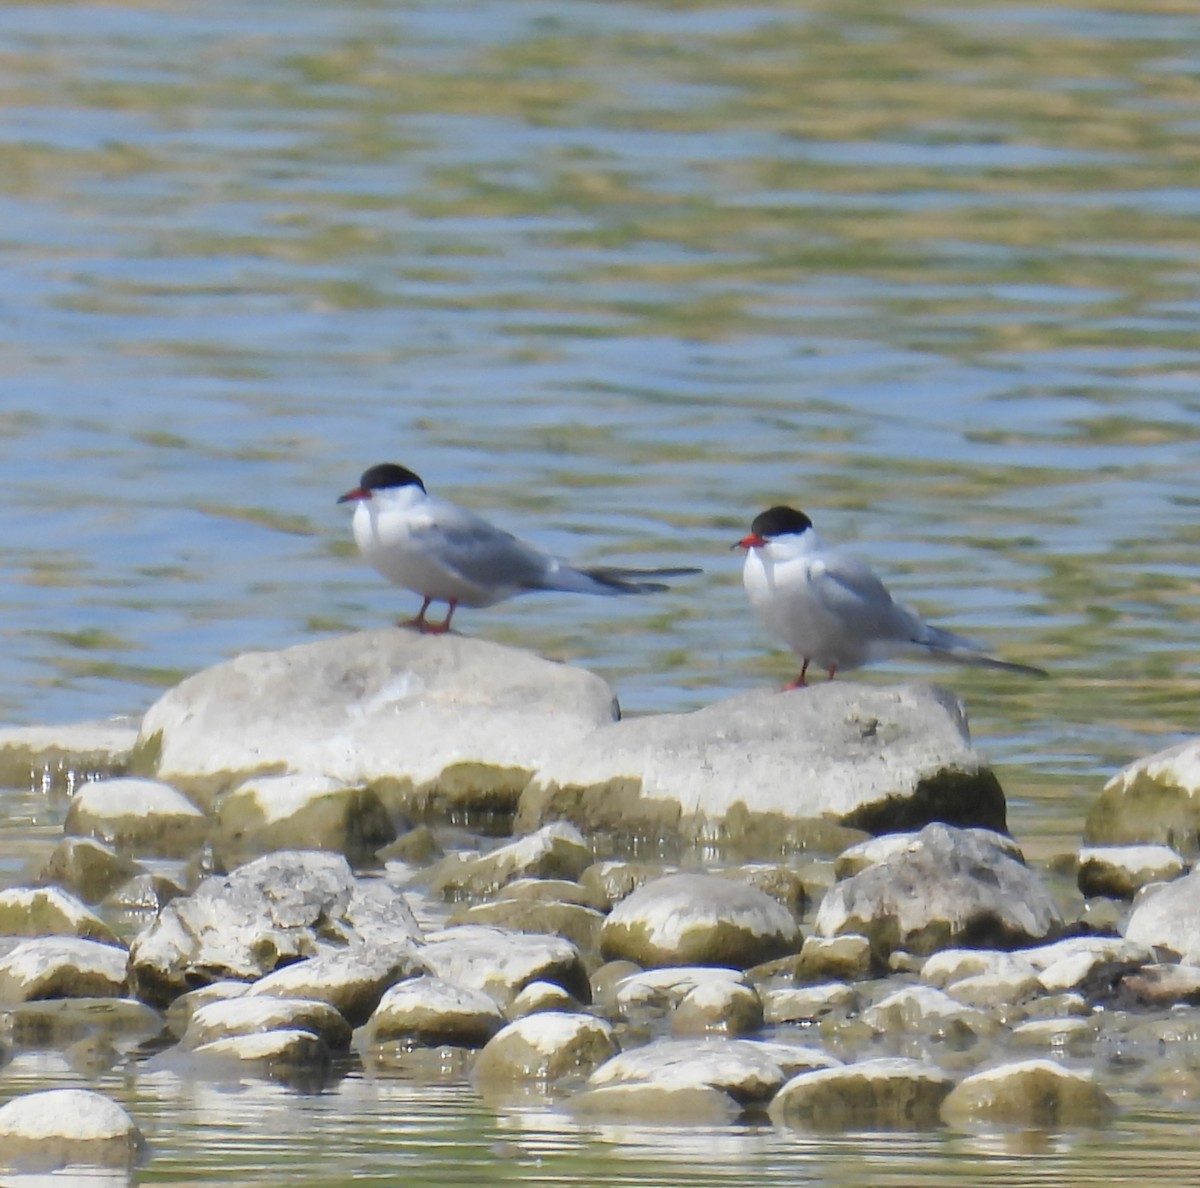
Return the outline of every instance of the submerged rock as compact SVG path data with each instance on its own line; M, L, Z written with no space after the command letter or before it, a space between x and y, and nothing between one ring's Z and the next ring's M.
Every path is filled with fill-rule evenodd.
M799 942L799 930L791 913L769 895L744 883L711 875L684 873L667 876L641 886L614 908L603 925L600 950L606 959L629 959L645 967L704 965L745 968L795 950Z
M1200 739L1193 739L1133 762L1116 773L1108 782L1088 813L1084 830L1084 843L1090 846L1123 845L1150 843L1168 845L1191 857L1200 850Z
M1121 899L1130 899L1146 884L1173 880L1184 872L1185 866L1182 856L1173 848L1163 845L1085 847L1079 851L1077 877L1079 889L1086 896L1104 896Z
M1062 931L1065 922L1048 890L1033 872L987 839L973 832L933 823L921 831L902 850L832 887L822 902L815 920L815 932L825 937L847 932L867 935L877 959L884 961L893 950L903 949L915 954L929 954L940 948L966 946L1014 948L1051 938Z
M143 867L118 853L108 845L94 839L74 836L62 838L39 873L39 882L57 885L87 903L97 903L139 874L145 873Z
M235 998L206 1003L192 1012L180 1043L184 1050L197 1049L222 1039L286 1030L305 1031L319 1037L331 1051L346 1050L350 1044L351 1028L338 1011L327 1003L309 999L242 995Z
M940 1107L953 1085L952 1079L932 1063L900 1058L879 1058L835 1068L802 1073L790 1080L772 1100L768 1113L776 1124L803 1126L818 1130L901 1130L929 1128L938 1124Z
M945 1122L958 1126L1002 1124L1052 1129L1105 1126L1112 1115L1113 1104L1107 1093L1087 1075L1071 1070L1053 1061L1040 1059L1005 1064L967 1077L949 1093L941 1108Z
M614 719L613 691L595 674L543 659L531 653L457 635L431 636L392 627L304 644L277 652L246 654L188 678L153 705L143 720L139 749L156 760L158 776L207 801L253 776L302 772L332 778L352 787L374 787L391 811L446 814L455 811L510 811L533 772L555 751Z
M52 1172L72 1165L129 1170L142 1159L146 1148L142 1134L128 1114L119 1104L96 1092L78 1089L54 1089L17 1096L0 1108L0 1164L26 1172Z
M218 799L212 840L214 859L218 867L228 869L261 853L298 848L339 852L356 864L372 860L377 849L396 839L396 830L378 795L370 789L353 787L324 775L304 773L291 775L256 777L245 782Z
M40 888L15 887L0 891L0 936L73 936L114 945L120 943L111 928L99 917L73 896L56 887Z
M356 1038L358 1047L373 1047L397 1042L407 1047L448 1045L454 1047L479 1048L505 1025L505 1017L493 998L481 991L454 985L433 976L419 976L392 986L384 995L372 1016Z
M566 1100L564 1108L578 1120L591 1123L609 1123L659 1127L669 1125L722 1128L735 1122L743 1110L730 1095L717 1089L677 1084L667 1081L652 1081L587 1088Z
M132 719L117 718L108 720L53 726L0 727L0 786L19 788L63 788L70 790L87 780L123 774L128 768L138 733L137 725Z
M449 899L476 898L490 895L509 883L521 878L576 879L592 862L592 854L582 834L573 826L565 822L555 822L486 854L461 860L446 859L433 875L434 891Z
M96 837L122 852L163 857L187 857L202 845L208 833L209 821L203 812L177 789L162 781L134 778L114 778L85 783L76 792L69 807L64 827L66 833Z
M119 997L125 994L127 953L124 949L97 941L73 937L39 937L22 942L0 958L0 1004L52 998Z
M790 693L758 692L742 695L692 713L655 715L608 724L559 751L540 767L520 801L516 828L528 831L550 820L569 819L584 829L626 837L663 837L710 841L714 836L749 853L777 854L790 845L804 845L813 830L828 835L831 820L873 832L918 827L933 819L1004 829L1005 799L995 776L970 745L963 706L948 693L919 685L884 688L834 682Z
M531 1082L554 1082L569 1077L583 1077L614 1055L618 1047L612 1027L603 1020L581 1013L546 1012L525 1016L507 1025L488 1041L473 1066L472 1077L480 1085L499 1088Z

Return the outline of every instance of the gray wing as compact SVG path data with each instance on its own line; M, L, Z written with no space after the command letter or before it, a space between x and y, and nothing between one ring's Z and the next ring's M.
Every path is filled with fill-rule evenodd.
M831 552L824 559L813 563L810 568L812 586L822 606L861 636L883 640L914 641L922 624L918 616L894 600L882 581L865 563L849 555Z
M529 590L542 588L555 559L463 507L444 501L431 500L428 507L430 521L413 529L413 536L424 542L435 552L439 563L466 582L480 587Z

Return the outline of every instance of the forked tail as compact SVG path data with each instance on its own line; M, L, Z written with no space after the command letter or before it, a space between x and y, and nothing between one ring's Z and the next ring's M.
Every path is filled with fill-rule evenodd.
M913 641L937 657L965 666L978 667L1010 672L1031 677L1046 678L1050 674L1038 667L1007 661L990 655L976 642L948 631L926 625L921 636Z
M695 567L670 567L646 569L636 569L616 567L592 567L577 571L599 584L598 593L630 594L662 592L668 590L669 586L662 582L644 579L683 577L699 574L703 571Z

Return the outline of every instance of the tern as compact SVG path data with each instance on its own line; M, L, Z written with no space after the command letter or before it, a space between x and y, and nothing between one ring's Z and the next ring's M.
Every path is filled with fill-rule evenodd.
M826 670L829 680L838 672L884 660L903 650L915 650L960 664L997 669L1029 676L1046 677L1044 669L998 659L977 642L925 623L917 613L895 601L882 581L865 563L824 543L806 514L787 506L775 506L754 517L749 534L731 546L746 550L742 581L750 601L771 633L782 639L801 662L800 675L787 688L803 688L810 663Z
M358 486L339 497L338 503L355 502L352 525L355 542L367 562L394 584L417 593L424 600L416 616L401 623L425 633L442 634L449 630L455 610L460 606L483 608L519 594L537 591L557 591L604 595L656 593L669 588L657 579L697 574L700 570L690 567L635 569L612 567L577 567L513 536L474 512L455 503L429 495L421 478L409 469L391 462L370 467L362 475ZM429 623L425 614L436 601L448 603L445 621Z

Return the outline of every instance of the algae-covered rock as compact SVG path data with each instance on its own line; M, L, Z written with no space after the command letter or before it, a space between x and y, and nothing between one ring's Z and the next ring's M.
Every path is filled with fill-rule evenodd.
M613 691L596 675L516 649L452 634L432 636L390 627L299 645L282 651L246 654L192 676L160 698L144 717L139 745L158 752L157 775L207 802L250 777L296 773L324 776L354 787L374 787L391 811L407 814L510 811L533 772L555 752L614 718Z
M51 998L117 997L125 994L127 952L122 948L78 937L36 937L20 943L0 958L0 1004Z
M71 1166L129 1170L142 1159L147 1149L143 1135L124 1108L96 1091L68 1088L21 1094L0 1107L0 1165L30 1173L49 1173Z
M1113 1112L1113 1104L1107 1093L1089 1076L1049 1060L1037 1059L1005 1064L967 1077L951 1091L942 1104L942 1116L947 1123L956 1126L1005 1125L1051 1129L1069 1129L1106 1126Z
M833 936L847 931L868 936L877 960L884 961L896 949L926 955L940 948L970 946L1015 948L1054 937L1066 926L1051 893L1032 871L978 833L933 823L921 831L902 850L834 885L824 897L813 925L818 936Z
M65 833L98 838L124 853L164 857L188 857L205 842L210 823L204 813L183 794L167 783L148 779L124 777L88 782L81 786L72 798L64 826Z
M392 986L383 996L378 1006L355 1040L360 1049L398 1042L409 1047L446 1045L473 1048L482 1047L505 1023L505 1016L492 997L482 991L454 985L432 976L418 976Z
M639 1126L678 1126L723 1128L736 1121L743 1110L729 1094L713 1088L666 1082L647 1082L609 1085L585 1089L569 1098L564 1105L566 1111L581 1122L620 1124Z
M0 727L0 786L19 788L71 789L88 780L126 774L139 731L133 719L115 718L108 720L48 726Z
M939 1110L954 1081L932 1063L900 1058L879 1058L835 1068L802 1073L790 1080L771 1101L768 1114L776 1124L808 1127L817 1131L924 1129L938 1125Z
M784 849L811 847L817 837L827 841L831 823L874 831L919 827L933 819L1004 829L1005 799L995 776L970 745L963 706L947 692L916 685L883 688L833 682L793 693L753 692L690 713L653 715L604 726L544 762L521 797L516 828L527 831L554 819L569 819L584 829L626 837L718 841L748 854L778 855Z
M1200 851L1200 739L1193 739L1140 759L1121 769L1110 779L1089 811L1084 828L1084 843L1089 846L1119 846L1147 843L1168 845L1190 857Z
M629 959L645 967L704 965L744 968L794 950L799 940L799 930L790 912L767 894L746 884L705 874L680 873L645 884L616 906L605 921L601 936L601 952L606 959Z
M473 1079L482 1086L499 1088L531 1082L546 1083L569 1077L583 1077L616 1053L617 1044L612 1027L606 1022L588 1014L549 1012L526 1016L510 1023L489 1040L473 1066Z
M512 881L525 878L576 879L592 862L592 855L585 839L575 827L565 822L555 822L486 854L460 861L446 860L433 875L434 891L449 899L480 898L492 894Z
M56 887L15 887L0 891L0 936L73 936L114 945L119 943L111 928L99 917L72 895Z
M352 787L330 777L312 773L261 777L248 780L218 799L212 841L215 863L226 870L262 853L299 848L343 853L353 863L364 863L373 858L376 850L394 840L397 832L379 796L371 789Z
M1081 848L1078 857L1077 880L1080 891L1086 896L1103 896L1120 899L1132 899L1138 890L1150 883L1171 881L1182 874L1185 868L1183 857L1174 849L1165 845L1130 845L1126 846L1095 846Z
M60 841L44 864L39 875L39 882L56 885L87 903L98 903L115 890L144 871L139 864L118 853L108 845L91 838L67 836Z

